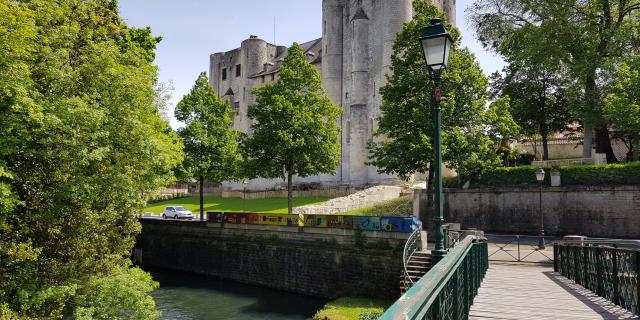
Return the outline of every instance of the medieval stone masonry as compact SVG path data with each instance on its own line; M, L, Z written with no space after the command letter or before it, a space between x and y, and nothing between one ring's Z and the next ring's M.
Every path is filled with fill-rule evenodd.
M318 183L328 186L336 185L363 186L396 183L398 178L377 173L376 168L365 164L368 159L367 143L376 129L382 100L378 89L385 84L385 76L389 71L393 44L397 33L401 31L403 24L413 17L412 0L323 0L322 38L306 42L301 44L309 62L316 66L323 78L324 86L330 98L344 110L340 123L342 128L341 147L341 162L334 174L295 179L293 183ZM262 39L252 36L242 42L240 48L225 52L215 53L210 56L210 83L219 96L229 100L233 108L237 108L237 115L234 121L234 128L243 132L248 132L250 125L247 115L247 107L255 103L255 98L251 93L254 88L277 80L279 69L287 54L287 47L268 43ZM443 9L449 21L455 24L455 0L434 0L435 4ZM251 189L273 188L281 181L263 180L251 182Z

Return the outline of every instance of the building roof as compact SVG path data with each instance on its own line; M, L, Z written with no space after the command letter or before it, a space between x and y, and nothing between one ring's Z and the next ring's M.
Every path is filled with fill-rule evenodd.
M322 61L321 57L322 49L321 51L322 37L317 39L300 44L308 61L312 64L316 64ZM269 64L265 64L264 70L256 74L249 76L249 78L254 78L278 72L284 60L288 55L288 50L284 50L284 52L277 56L272 59Z

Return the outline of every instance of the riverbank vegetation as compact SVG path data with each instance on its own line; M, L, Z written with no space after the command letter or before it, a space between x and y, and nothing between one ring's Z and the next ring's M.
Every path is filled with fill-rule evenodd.
M0 0L0 141L0 319L153 319L159 316L150 293L157 285L146 272L132 266L129 256L141 227L132 214L144 208L144 195L172 181L172 172L183 157L181 143L162 115L166 100L158 94L157 67L153 65L156 45L162 39L154 36L149 28L131 28L120 18L117 1L90 1Z
M385 309L389 307L394 302L389 300L379 299L345 297L328 303L313 317L313 320L345 320L378 319Z
M213 197L204 197L204 208L205 212L209 211L226 212L249 212L272 213L287 213L288 209L287 198L275 198L253 199L231 198ZM145 208L143 212L161 213L166 206L182 206L195 213L199 207L199 197L187 197L183 198L157 202ZM329 197L318 196L316 197L301 197L293 198L293 206L296 207L307 205L318 204L326 201L330 199Z

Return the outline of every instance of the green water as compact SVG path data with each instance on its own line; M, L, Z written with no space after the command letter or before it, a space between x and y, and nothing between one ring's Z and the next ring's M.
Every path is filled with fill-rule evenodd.
M274 290L224 281L172 271L153 269L148 269L154 279L160 283L160 288L156 289L152 294L162 315L161 319L222 319L236 320L253 319L276 320L301 320L310 318L327 302L326 300Z

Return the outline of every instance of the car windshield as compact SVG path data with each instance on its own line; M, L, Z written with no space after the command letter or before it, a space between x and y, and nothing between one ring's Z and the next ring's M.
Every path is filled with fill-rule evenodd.
M179 206L178 207L174 207L176 211L188 211L185 207Z

